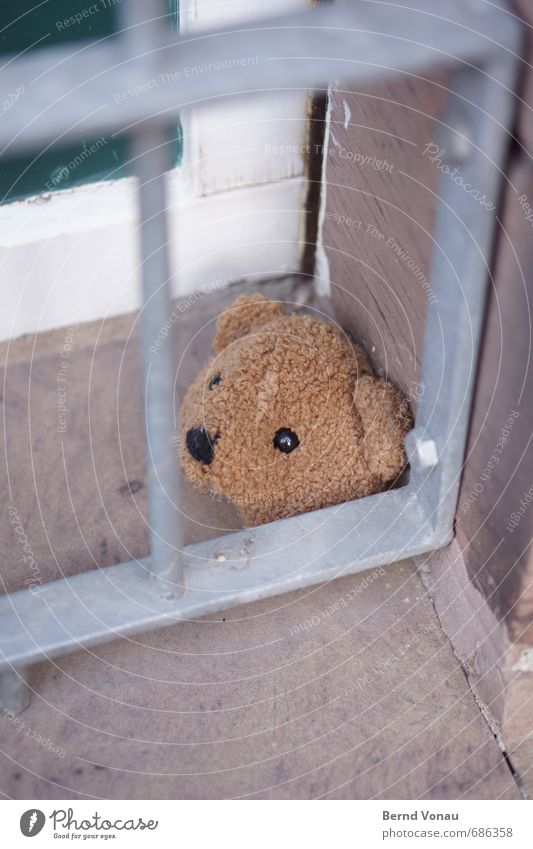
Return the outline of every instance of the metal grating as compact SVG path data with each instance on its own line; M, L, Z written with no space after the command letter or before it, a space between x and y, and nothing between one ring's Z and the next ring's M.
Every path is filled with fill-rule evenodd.
M26 589L0 598L0 697L5 708L20 710L28 703L24 669L32 663L143 630L159 627L436 549L450 542L464 451L496 217L468 201L464 190L446 176L441 177L430 282L439 306L429 308L421 373L425 389L408 442L412 473L407 487L182 548L174 504L178 499L178 479L173 441L173 356L169 344L151 359L149 348L170 311L165 208L166 128L186 108L208 108L212 99L281 88L326 87L329 81L369 80L390 73L417 72L435 65L453 68L448 111L441 119L442 144L467 181L495 199L498 195L511 124L521 30L504 5L448 0L442 17L429 0L324 5L302 13L174 40L165 29L165 0L123 0L121 35L105 44L47 49L12 59L1 75L6 93L24 83L26 95L0 122L0 145L14 152L40 149L46 144L121 130L129 133L138 180L143 279L142 337L152 540L151 558L97 570L46 584L37 595ZM148 96L113 98L165 73L169 84L153 88ZM178 80L176 71L191 66L217 65L219 69ZM227 62L229 58L255 56L258 61L244 67Z

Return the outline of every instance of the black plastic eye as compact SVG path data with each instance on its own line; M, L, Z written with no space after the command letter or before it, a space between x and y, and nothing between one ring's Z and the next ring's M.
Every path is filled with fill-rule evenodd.
M215 374L211 379L208 386L209 390L212 390L214 386L220 384L222 379L220 374Z
M280 428L276 433L273 442L274 446L282 452L286 454L289 454L299 446L299 440L297 434L293 431L287 428Z

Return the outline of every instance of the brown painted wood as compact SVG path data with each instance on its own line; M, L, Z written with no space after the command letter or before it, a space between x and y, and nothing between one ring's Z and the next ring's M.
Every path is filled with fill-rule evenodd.
M438 171L424 153L425 146L437 138L436 116L440 114L446 99L445 79L442 75L432 80L398 76L370 90L345 91L335 90L332 96L330 135L326 157L326 201L323 241L329 264L333 303L339 320L350 334L365 347L376 367L405 391L415 405L417 397L424 323L428 299L433 298L429 281L429 259L433 245L432 232Z
M493 285L490 295L465 466L456 519L457 534L472 582L479 589L499 618L504 617L510 638L533 644L533 588L530 556L528 552L533 526L533 514L532 464L533 367L531 361L531 305L533 297L533 224L527 220L518 197L524 193L533 202L533 169L519 162L510 171Z
M0 792L15 798L221 798L241 795L262 798L396 798L517 798L516 787L487 725L479 711L412 564L406 563L256 604L39 665L31 672L32 704L16 721L4 717L0 722ZM138 340L133 315L69 331L63 330L3 346L4 400L10 494L4 469L4 504L11 498L24 525L42 581L148 553ZM177 322L185 364L177 373L181 393L207 355L215 317L238 292L234 289L184 303ZM188 489L183 495L188 514L187 539L194 539L237 524L228 507ZM29 570L19 560L18 546L6 509L2 530L2 581L7 590L23 586ZM57 377L67 334L72 337L66 371L66 433L57 434ZM272 284L266 290L283 298L301 297L293 281Z

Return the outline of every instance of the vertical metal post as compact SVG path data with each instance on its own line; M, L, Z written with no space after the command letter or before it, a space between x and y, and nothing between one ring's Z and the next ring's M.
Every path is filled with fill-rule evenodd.
M8 669L0 674L0 717L9 717L10 714L16 715L23 711L30 703L30 691L27 681L25 669Z
M174 371L176 366L175 343L172 324L163 346L155 348L155 342L170 316L172 309L169 279L168 242L166 206L165 172L171 168L168 132L159 119L153 123L147 115L147 121L133 131L130 149L135 172L138 179L138 195L142 274L141 342L143 362L146 438L151 536L151 568L154 575L172 585L169 589L175 595L183 591L183 571L180 554L181 542L178 460L174 444ZM125 0L120 8L121 40L131 58L148 53L156 67L158 51L168 39L168 5L166 0Z

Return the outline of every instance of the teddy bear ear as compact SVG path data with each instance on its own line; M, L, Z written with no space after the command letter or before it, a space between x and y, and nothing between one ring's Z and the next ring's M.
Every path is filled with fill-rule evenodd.
M223 312L218 320L213 345L216 354L233 342L265 324L273 318L286 315L281 303L268 300L260 294L242 295L229 307Z

